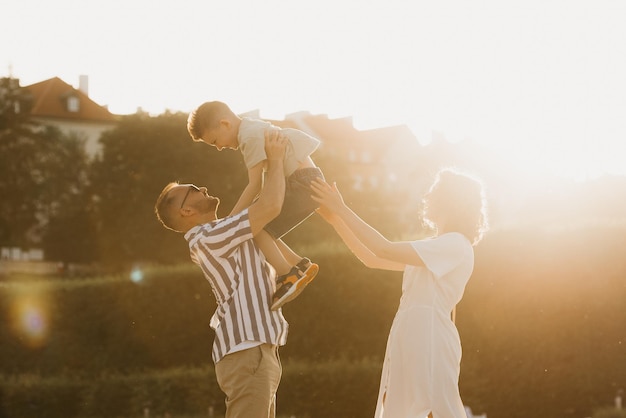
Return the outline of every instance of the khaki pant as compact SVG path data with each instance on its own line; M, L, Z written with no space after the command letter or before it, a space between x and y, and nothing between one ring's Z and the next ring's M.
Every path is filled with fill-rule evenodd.
M216 377L221 390L226 394L226 413L225 418L276 418L276 394L282 374L282 368L278 353L278 347L268 344L263 344L252 348L230 354L221 359L215 366Z

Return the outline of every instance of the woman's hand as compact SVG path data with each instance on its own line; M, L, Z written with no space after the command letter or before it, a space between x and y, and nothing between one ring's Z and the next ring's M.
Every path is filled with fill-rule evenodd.
M317 211L327 222L331 222L336 216L336 214L346 207L341 194L338 189L335 182L332 186L320 179L316 179L311 183L311 187L314 193L311 197L314 201L318 202L321 206Z

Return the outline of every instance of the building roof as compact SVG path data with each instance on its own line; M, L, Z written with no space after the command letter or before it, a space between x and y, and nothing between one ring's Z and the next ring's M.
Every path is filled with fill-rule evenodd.
M404 167L413 167L423 153L423 147L407 125L400 125L364 130L359 130L355 128L351 117L346 117L331 119L325 114L314 114L304 111L288 114L284 120L264 119L281 128L293 128L302 130L321 140L320 149L324 148L331 154L340 155L349 163L346 169L355 172L372 172L386 168L400 169ZM258 119L262 119L257 109L240 115Z
M116 122L116 117L105 107L99 105L93 101L83 92L66 83L58 77L49 79L24 87L32 96L33 101L31 111L31 116L35 117L60 119L80 121L101 122ZM77 100L77 106L73 107L68 104L70 100Z

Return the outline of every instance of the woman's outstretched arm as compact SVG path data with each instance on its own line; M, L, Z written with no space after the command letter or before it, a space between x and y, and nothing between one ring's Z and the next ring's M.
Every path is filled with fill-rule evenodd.
M336 215L331 212L325 207L321 206L316 212L332 226L346 245L359 260L367 267L377 269L400 271L404 271L405 265L403 264L394 262L378 257L373 253L360 241L357 238L342 220Z
M413 265L424 266L423 262L417 253L409 242L394 242L390 241L363 220L345 204L336 184L331 185L321 180L315 180L312 184L313 193L312 198L326 210L339 220L329 221L344 241L356 255L356 245L354 241L358 242L377 258L386 260L395 263L396 267L400 265Z

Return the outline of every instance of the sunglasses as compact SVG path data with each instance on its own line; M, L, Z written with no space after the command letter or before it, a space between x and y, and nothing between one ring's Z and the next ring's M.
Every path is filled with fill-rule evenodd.
M194 190L199 192L201 191L197 186L193 185L189 185L188 188L188 189L181 203L180 208L182 209L191 190Z

